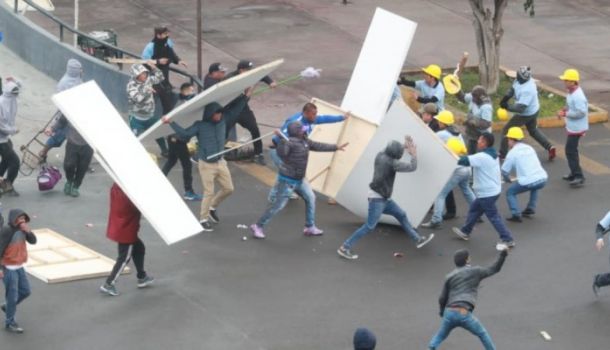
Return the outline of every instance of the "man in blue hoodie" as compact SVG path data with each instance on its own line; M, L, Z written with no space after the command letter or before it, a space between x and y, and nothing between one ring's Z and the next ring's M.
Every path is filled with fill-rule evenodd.
M477 147L479 152L473 155L459 157L458 165L472 167L473 171L473 188L476 198L470 206L467 218L465 224L461 228L453 227L453 232L465 241L469 240L472 231L478 219L479 219L484 213L499 234L501 241L497 243L496 249L500 251L514 247L515 243L510 232L507 228L497 210L496 202L501 192L501 171L498 156L493 146L495 140L493 134L485 132L478 138Z

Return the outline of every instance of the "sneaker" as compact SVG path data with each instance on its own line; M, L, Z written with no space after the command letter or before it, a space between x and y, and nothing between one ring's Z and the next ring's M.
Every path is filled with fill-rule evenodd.
M443 220L449 220L457 218L457 217L456 213L445 213L443 216Z
M573 175L570 174L562 176L562 180L564 180L570 182L574 180L576 178Z
M5 329L9 332L20 334L24 332L24 329L20 327L17 323L14 322L10 324L5 326Z
M428 221L430 222L421 223L420 227L432 229L436 229L441 228L441 223L437 222Z
M548 151L548 159L549 161L553 161L556 157L556 150L555 146L551 146Z
M462 239L466 241L470 240L469 239L469 235L463 232L461 229L457 227L453 227L452 230L454 233Z
M427 236L421 236L416 245L417 249L419 249L423 247L427 244L433 239L435 235L432 233Z
M354 260L358 258L358 255L352 253L350 249L345 248L344 246L341 246L337 251L338 254L342 257L349 260Z
M183 198L186 200L191 201L201 201L203 197L200 195L191 191L187 191L183 194Z
M256 154L258 155L254 155L253 160L256 163L262 166L265 166L266 164L265 158L264 158L263 154Z
M496 244L496 250L500 251L507 250L516 246L514 241L503 241Z
M292 192L290 195L290 199L292 200L296 200L299 199L299 195L295 192Z
M512 222L521 223L522 221L521 217L517 215L512 215L512 216L507 218L506 220Z
M255 238L259 239L263 239L266 237L264 233L262 228L256 224L249 225L254 237Z
M70 195L70 196L75 197L75 198L80 196L79 190L78 187L74 186L71 186Z
M72 187L72 183L68 181L65 185L63 190L65 195L67 195L69 196L71 192Z
M570 186L573 187L580 187L584 185L585 179L581 177L577 178L575 178L571 181L569 183Z
M211 221L215 223L219 223L220 221L219 217L218 217L216 209L210 209L209 212L209 217Z
M524 217L530 218L531 217L536 214L534 210L530 208L527 208L520 214Z
M303 231L303 234L306 236L318 236L323 235L323 230L321 230L315 226L310 226L312 227L305 227Z
M207 220L201 220L200 223L203 229L203 231L208 232L212 232L214 230L211 223Z
M592 286L593 292L596 297L598 297L598 295L600 288L597 283L597 282L599 275L595 274L597 275L594 275L594 280Z
M100 287L100 292L107 294L111 296L118 296L119 294L119 293L114 285L106 283L101 286Z
M138 279L137 286L139 288L145 288L149 286L155 281L154 277L147 275L144 278Z

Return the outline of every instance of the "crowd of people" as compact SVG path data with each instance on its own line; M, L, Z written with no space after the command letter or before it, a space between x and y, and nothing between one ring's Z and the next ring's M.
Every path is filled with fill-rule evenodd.
M439 229L445 221L456 218L456 205L452 190L459 189L469 207L464 224L451 230L462 240L470 240L473 229L485 215L498 234L498 260L490 267L471 266L470 253L465 249L454 253L455 270L447 275L439 301L442 326L429 343L429 349L437 349L454 327L462 327L479 337L486 349L496 349L489 334L472 312L475 307L479 282L500 271L509 252L517 244L505 221L521 223L523 217L532 218L536 213L539 193L547 184L548 176L534 148L526 143L522 126L548 153L549 162L556 158L556 149L536 126L540 106L536 85L529 67L520 67L510 90L501 100L500 107L512 113L497 143L491 131L493 112L492 100L483 86L476 86L469 92L458 91L457 98L469 107L463 126L458 124L452 112L444 108L445 90L441 81L442 72L439 66L432 64L422 69L425 79L414 81L399 76L398 83L415 89L415 99L422 104L419 116L436 134L439 141L458 157L455 169L433 203L429 220L420 226L425 229ZM201 119L186 127L165 117L172 109L195 96L195 85L185 82L175 93L169 77L170 64L187 65L176 53L168 28L159 26L142 53L145 62L130 67L130 79L125 89L128 102L128 124L134 135L138 136L160 120L172 127L173 133L156 140L162 156L168 158L161 169L166 176L179 160L183 171L184 200L201 201L199 216L202 231L212 231L221 221L218 207L234 190L230 169L222 155L229 134L237 123L247 129L254 140L260 137L257 120L248 103L253 91L252 86L224 107L214 102L205 106ZM348 143L336 145L317 142L308 138L316 124L345 122L352 115L318 115L316 104L306 103L301 110L288 118L271 139L270 157L278 172L277 179L268 196L268 204L257 221L249 227L255 239L266 239L265 227L296 195L305 201L304 236L318 236L324 234L315 221L316 196L305 176L310 152L339 152L349 147ZM410 223L407 212L392 200L393 185L399 173L418 171L417 135L405 135L404 141L392 140L376 155L368 196L368 215L364 224L342 243L337 252L340 257L355 261L354 245L363 237L374 230L383 214L393 216L418 249L430 244L435 233L422 234ZM27 259L26 243L36 244L36 237L29 228L30 217L22 210L13 209L0 232L0 260L7 301L1 308L6 314L5 328L9 331L22 334L23 330L15 320L16 306L31 293L23 267ZM111 274L100 288L104 294L119 296L116 283L124 267L133 259L137 273L138 287L145 288L155 281L144 269L145 245L138 236L141 213L116 183L110 190L110 209L107 237L118 244L118 256ZM557 112L557 117L565 119L567 136L565 151L570 172L562 178L575 188L585 185L585 179L579 162L578 143L588 129L588 104L576 69L567 69L559 78L564 82L567 94L565 107ZM64 194L77 198L93 156L92 149L64 115L58 113L45 132L50 137L39 155L44 162L50 149L66 143L64 162L65 179ZM18 196L14 186L20 162L9 137L18 132L15 122L20 83L13 78L5 78L0 98L0 183L3 193ZM254 65L250 60L241 60L231 74L219 61L210 65L204 80L204 89L252 69ZM66 72L57 85L58 93L82 84L82 65L77 59L69 59ZM603 237L610 230L610 211L598 224L595 230L597 250L604 247ZM365 342L375 348L375 336L368 329L358 329L354 337L354 345ZM511 213L504 219L495 206L502 193L502 181L510 184L504 195ZM193 157L196 161L203 189L202 196L194 191L192 168ZM266 165L262 139L254 143L254 163ZM595 275L592 291L610 285L610 273ZM518 204L517 194L529 192L529 201L522 211ZM195 137L198 146L194 157L190 153L188 143ZM155 99L160 100L163 118L155 116ZM278 84L267 75L261 81L274 88Z

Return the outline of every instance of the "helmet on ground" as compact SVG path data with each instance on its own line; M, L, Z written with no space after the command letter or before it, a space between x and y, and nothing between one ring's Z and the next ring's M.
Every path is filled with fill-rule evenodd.
M423 72L437 79L438 80L440 80L442 71L441 72L441 68L437 65L433 64L431 64L426 67L422 69Z
M516 140L521 140L524 138L524 134L522 129L519 127L510 127L505 137Z
M566 69L563 74L564 75L559 76L559 80L560 79L564 81L572 81L577 82L580 80L579 77L579 72L575 69Z
M439 112L434 118L440 122L448 126L454 124L454 117L453 113L447 110L442 110L444 111Z
M455 137L452 137L447 140L446 145L455 155L460 156L464 155L468 152L464 144L459 138Z
M502 121L504 121L508 120L508 112L506 109L502 108L498 108L496 112L497 118Z

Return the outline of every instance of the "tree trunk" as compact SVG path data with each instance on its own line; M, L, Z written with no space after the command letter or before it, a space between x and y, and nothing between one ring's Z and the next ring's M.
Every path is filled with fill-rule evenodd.
M493 14L491 8L487 8L483 5L484 0L469 0L470 5L474 14L473 24L475 31L475 35L479 57L479 64L480 84L484 86L491 95L496 92L499 84L500 46L501 39L503 35L502 20L503 14L509 0L492 0L493 4Z

